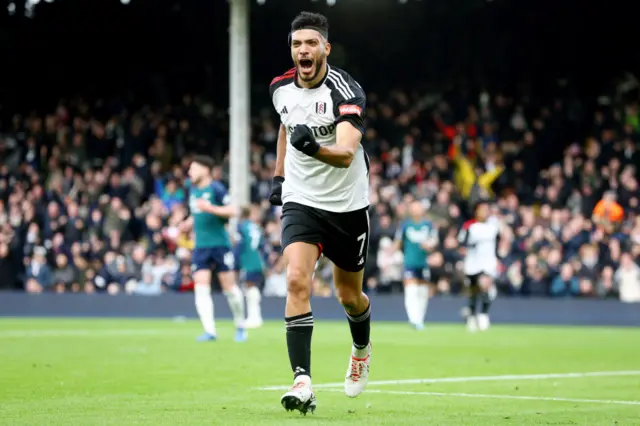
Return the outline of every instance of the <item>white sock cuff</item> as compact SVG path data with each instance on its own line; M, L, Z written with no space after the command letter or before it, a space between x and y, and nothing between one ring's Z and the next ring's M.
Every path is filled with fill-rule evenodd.
M194 293L196 296L203 295L211 295L212 291L211 286L207 285L196 285L198 284L194 285Z
M244 292L246 295L253 294L261 294L259 289L256 287L249 287L244 290Z

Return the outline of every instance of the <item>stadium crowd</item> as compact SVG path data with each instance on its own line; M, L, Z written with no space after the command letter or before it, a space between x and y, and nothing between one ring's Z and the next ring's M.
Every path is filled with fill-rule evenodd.
M640 113L637 102L617 102L587 115L577 104L557 99L546 105L504 95L481 93L477 100L462 96L447 97L447 101L393 90L385 96L369 93L365 147L371 158L371 240L366 272L367 290L383 293L401 291L403 257L392 242L410 201L416 198L428 205L428 216L439 228L440 247L428 258L439 294L458 293L463 287L457 233L476 200L488 197L495 201L493 209L503 224L498 247L501 264L498 283L501 294L564 297L616 297L627 302L640 302L640 192L638 185L640 161ZM190 236L180 234L175 226L187 215L183 185L190 154L209 154L218 160L215 176L225 182L228 172L226 117L209 103L186 94L179 105L158 108L144 107L132 113L117 102L64 101L46 115L15 116L0 129L0 289L23 289L29 293L58 292L157 294L167 291L190 291ZM253 120L251 152L251 201L262 207L264 231L271 246L265 295L286 295L282 261L279 254L279 211L267 203L274 163L278 125L267 108ZM332 295L330 267L321 259L313 288L317 296Z

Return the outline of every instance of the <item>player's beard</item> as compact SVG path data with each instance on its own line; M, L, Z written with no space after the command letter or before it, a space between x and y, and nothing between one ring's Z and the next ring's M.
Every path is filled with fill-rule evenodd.
M312 63L312 72L305 72L307 68L303 68L301 64L302 60L298 60L297 65L297 69L299 78L303 81L307 82L312 81L317 78L322 68L321 68L324 62L322 57L319 58L311 59Z

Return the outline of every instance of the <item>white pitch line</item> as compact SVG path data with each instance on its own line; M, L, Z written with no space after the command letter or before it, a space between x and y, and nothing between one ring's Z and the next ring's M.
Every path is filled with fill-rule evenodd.
M18 338L41 337L61 337L86 336L90 337L97 336L140 336L169 335L182 334L183 332L179 330L145 329L96 329L92 330L86 329L35 329L33 330L4 330L0 331L0 338Z
M587 399L581 398L548 397L538 396L511 395L489 394L452 393L434 392L394 391L380 390L368 390L364 393L372 393L388 395L409 395L428 396L451 397L480 398L478 399L501 399L518 400L541 401L567 402L576 403L610 404L625 405L640 405L640 401L626 400ZM327 391L334 392L343 392L342 390L336 389L327 389Z
M640 375L640 370L631 370L627 371L611 371L591 372L569 373L534 374L512 375L479 376L414 379L393 380L371 381L368 382L368 386L391 385L427 384L448 383L460 383L490 381L536 380L575 378L598 377L625 376L631 376ZM318 389L325 388L336 388L344 386L344 382L334 382L336 383L314 384L313 387ZM291 386L271 386L259 388L259 390L287 390Z

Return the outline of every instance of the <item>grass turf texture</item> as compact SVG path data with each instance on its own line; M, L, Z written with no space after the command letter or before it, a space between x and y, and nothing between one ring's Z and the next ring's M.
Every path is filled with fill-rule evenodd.
M303 417L296 413L286 413L279 403L281 390L257 390L261 387L290 384L292 380L286 352L283 323L273 322L251 332L247 344L234 344L232 324L219 323L219 342L195 343L201 327L194 321L178 323L167 320L0 319L0 425L285 425L292 424L327 425L547 425L640 425L640 371L640 352L640 329L523 327L519 326L494 326L489 332L469 335L461 325L430 325L420 333L403 324L374 323L371 381L434 378L430 383L394 384L373 384L357 399L347 399L339 386L315 388L319 404L316 413ZM351 340L346 322L317 321L314 332L312 367L314 384L341 383L346 370ZM537 378L498 378L474 381L467 377L483 376L625 371L619 375ZM459 381L443 381L439 379L461 377Z

